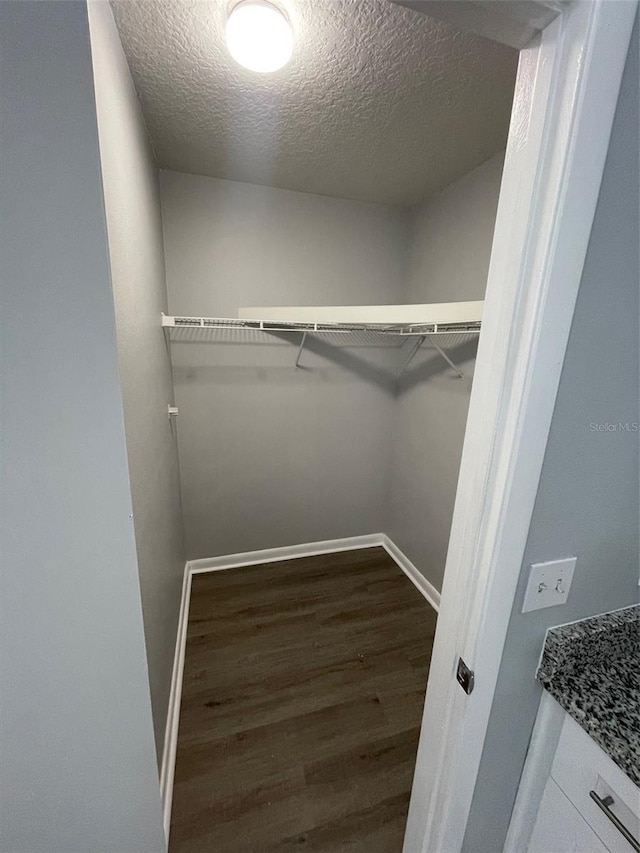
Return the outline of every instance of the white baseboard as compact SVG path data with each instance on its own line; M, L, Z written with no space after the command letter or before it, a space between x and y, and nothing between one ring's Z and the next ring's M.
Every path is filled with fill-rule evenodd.
M187 565L192 573L208 572L253 565L268 563L337 552L383 546L384 534L378 533L324 541L246 552L223 556L189 561Z
M440 594L386 534L378 533L283 547L188 561L185 567L170 694L160 779L165 835L168 843L169 835L183 674L192 579L194 574L211 572L332 553L376 547L382 547L396 563L433 608L438 612L440 604Z
M169 699L160 777L160 786L162 802L164 833L168 845L171 814L180 708L183 678L186 642L191 589L192 574L187 561L184 572L175 650Z
M381 545L396 563L403 571L434 609L438 612L440 607L440 593L426 578L389 537L383 534Z

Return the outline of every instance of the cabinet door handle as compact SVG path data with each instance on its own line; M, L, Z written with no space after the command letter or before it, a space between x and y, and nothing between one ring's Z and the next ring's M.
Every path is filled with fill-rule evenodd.
M611 810L611 807L615 802L614 798L609 795L602 798L593 790L589 790L589 795L591 798L618 830L632 847L636 851L640 852L640 843L632 834L629 830Z

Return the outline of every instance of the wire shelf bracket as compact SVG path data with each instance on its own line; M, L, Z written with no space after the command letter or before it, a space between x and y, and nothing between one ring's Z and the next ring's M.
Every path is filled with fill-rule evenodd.
M305 331L302 335L298 350L294 369L298 370L300 367L300 361L303 350L306 342L307 332Z
M396 375L396 379L400 379L400 378L408 368L410 364L423 344L426 338L426 335L419 335L412 344L405 358L400 365Z
M464 375L455 364L447 355L431 336L428 336L430 341L433 346L441 356L447 363L457 375L459 379L463 379Z

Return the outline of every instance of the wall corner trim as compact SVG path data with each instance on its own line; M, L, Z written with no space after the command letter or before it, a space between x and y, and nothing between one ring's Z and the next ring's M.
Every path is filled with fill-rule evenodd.
M428 580L409 559L388 536L382 533L382 546L435 610L439 612L441 594Z
M382 547L435 610L439 610L440 594L390 538L384 533L371 534L234 554L188 561L185 566L172 675L160 778L165 836L168 844L169 836L181 697L192 581L193 574L212 572L339 552L376 547Z
M166 841L168 846L173 790L181 697L185 655L188 619L191 590L192 573L188 561L185 565L172 674L160 776L160 787L162 803L163 824Z

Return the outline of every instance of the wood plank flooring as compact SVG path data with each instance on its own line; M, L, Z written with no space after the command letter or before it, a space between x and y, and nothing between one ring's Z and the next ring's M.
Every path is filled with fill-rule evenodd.
M436 619L435 612L381 547L194 575L189 619L170 836L170 853L267 853L271 851L311 851L319 853L397 853L401 851Z

